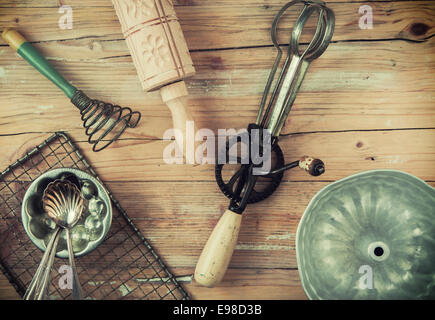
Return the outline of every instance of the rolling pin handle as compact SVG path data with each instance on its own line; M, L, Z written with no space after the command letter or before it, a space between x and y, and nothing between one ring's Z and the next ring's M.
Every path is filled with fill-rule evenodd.
M184 98L188 95L187 87L184 81L179 81L161 88L160 91L161 97L171 111L173 122L173 126L174 130L178 131L180 135L176 135L176 141L180 150L182 150L188 164L195 164L195 151L198 144L195 140L196 127L192 116L188 108L185 104ZM189 125L188 122L193 123L193 130L188 130ZM187 148L188 144L193 146L193 150L189 150L192 148Z

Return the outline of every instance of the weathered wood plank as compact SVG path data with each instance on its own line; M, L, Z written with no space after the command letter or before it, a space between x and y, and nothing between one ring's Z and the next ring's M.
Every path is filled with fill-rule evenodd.
M249 230L250 236L245 231L244 236L251 237L251 250L244 251L237 248L232 262L237 268L230 268L221 284L213 289L208 289L198 286L192 279L194 263L188 267L179 267L182 263L167 258L174 256L186 254L192 250L199 254L202 239L184 239L183 234L200 234L199 238L206 237L217 216L210 219L208 214L204 214L205 218L209 223L205 222L203 227L195 233L193 228L189 215L195 216L202 213L193 207L188 211L182 210L186 207L184 202L177 205L178 201L184 201L180 194L175 200L167 202L171 189L163 198L169 207L162 207L156 190L160 189L161 185L146 183L139 184L113 183L109 186L117 192L130 215L135 218L136 223L157 249L167 263L170 262L171 270L175 275L181 277L180 281L194 299L305 299L300 285L297 271L287 265L278 263L282 260L294 255L294 248L290 251L282 249L280 253L280 260L272 260L270 267L279 269L261 269L256 266L263 263L259 260L269 259L267 254L260 258L253 248L256 244L258 248L267 246L259 238L269 229L269 234L265 239L269 246L288 246L292 235L288 233L291 219L298 220L297 215L288 215L288 208L303 210L309 193L315 193L317 188L323 187L325 183L310 183L310 190L303 186L308 183L283 184L278 191L276 198L292 199L292 205L278 199L270 199L278 210L274 213L269 210L267 215L257 213L264 211L269 200L252 206L254 210L248 209L243 226L246 229L250 223L246 223L249 217L255 216L255 220L261 220L255 230ZM7 281L0 276L0 299L7 299L17 298L14 290ZM131 201L131 190L140 190L148 195L134 205ZM241 254L247 255L243 258L251 261L251 265L241 269L235 264ZM203 203L206 208L214 205L212 199L206 198ZM197 196L203 187L193 187L192 197ZM171 187L179 191L188 189L180 184L176 184ZM270 215L282 215L283 219L277 219L275 223L273 217L266 217ZM258 290L265 290L263 298L257 295ZM166 223L176 218L178 223ZM249 258L249 254L257 257L254 259ZM193 249L189 245L195 243ZM182 209L177 211L177 206ZM143 210L137 209L143 206ZM173 242L179 243L174 246Z
M215 1L183 2L176 9L189 46L190 50L254 46L270 44L269 30L275 14L285 2L277 1L267 3L259 2L238 4L228 1ZM367 2L338 3L334 2L329 3L329 7L334 10L337 17L334 41L362 39L400 39L423 40L434 33L434 3L430 1L401 1L399 2L369 2L374 14L373 23L373 29L359 29L359 23L360 15L357 10ZM71 3L73 10L73 29L62 30L58 28L58 21L61 15L58 11L58 7L52 3L43 8L21 7L10 7L6 2L0 13L0 29L6 27L16 27L27 31L30 41L45 41L92 37L107 40L122 39L121 29L111 2L107 0L85 7ZM292 26L300 10L292 10L287 21L283 21L283 25ZM284 32L280 39L284 43L288 42L288 32ZM30 2L30 6L35 5Z
M194 267L205 243L220 216L227 208L229 201L219 190L215 182L108 182L107 185L137 226L168 265L174 267ZM318 190L326 185L326 182L309 183L305 182L283 182L279 189L269 198L257 204L249 206L244 215L238 243L231 266L249 268L296 268L295 239L297 224L310 200ZM9 212L10 207L19 208L24 192L19 184L11 184L10 188L4 188L4 183L0 183L1 199L9 199L7 205L0 203L1 216L12 222L1 225L0 231L15 220ZM113 242L101 244L102 252L109 252ZM28 268L35 262L31 259L22 262L23 267ZM9 265L17 262L15 256L8 259ZM12 198L12 192L17 196ZM17 208L16 216L20 214ZM14 248L15 241L10 248Z
M198 258L212 230L216 224L221 214L227 209L229 201L219 190L216 184L212 184L208 182L191 182L187 183L174 182L170 183L109 183L108 187L116 191L117 197L137 226L168 265L174 267L195 267ZM326 182L309 183L301 182L297 183L289 182L284 182L276 192L269 198L261 202L249 206L244 214L238 242L230 266L236 268L297 268L295 245L297 225L308 203L318 190L327 185Z
M194 267L201 252L211 232L221 215L228 205L228 200L213 186L208 183L173 183L169 186L153 183L133 183L129 186L117 183L110 183L109 187L116 191L117 197L135 222L137 226L168 265L174 267ZM249 205L243 216L241 231L235 251L229 267L246 269L257 268L297 268L296 255L296 233L299 222L308 204L317 192L329 184L325 182L300 183L284 182L270 198L258 203ZM201 205L190 205L193 203L201 203Z
M321 158L326 164L326 172L321 178L322 180L333 181L358 171L384 168L404 170L425 180L433 180L435 176L435 130L395 130L369 132L363 131L326 133L301 134L282 138L280 145L288 162L295 160L306 154ZM109 149L99 153L93 153L87 142L79 142L79 147L95 168L104 181L214 181L214 165L182 165L166 164L163 160L163 152L169 143L158 140L125 140L114 143ZM47 138L47 134L30 134L26 135L0 136L0 148L3 155L0 159L0 168L5 168L32 148ZM319 179L311 176L299 170L294 170L285 175L285 179L296 181L314 181Z
M426 43L417 44L393 41L386 42L333 43L321 58L313 63L301 88L284 132L299 132L409 128L432 128L435 122L435 112L432 89L435 84L434 38ZM162 138L164 131L173 126L169 111L163 104L158 93L146 93L142 91L132 62L123 41L94 43L91 50L87 39L60 44L41 44L37 46L72 83L92 97L126 106L132 106L144 114L139 127L126 133L123 138ZM275 57L274 49L268 48L212 52L197 52L192 55L198 71L197 76L187 80L190 95L188 102L200 128L209 128L215 131L219 128L242 128L254 120L269 71ZM0 52L0 86L2 93L0 97L0 134L35 131L36 132L68 131L82 139L83 133L79 112L58 89L8 48L2 48ZM121 58L105 59L110 56L122 56ZM413 59L408 58L412 51Z
M197 181L195 182L107 182L107 186L111 190L137 226L170 266L179 267L189 267L194 266L203 246L221 214L226 210L229 201L219 190L215 183ZM240 268L296 268L295 245L296 232L299 221L309 202L319 190L326 186L328 182L284 182L271 197L259 203L248 206L243 218L239 241L231 265ZM8 198L7 189L2 189L2 198Z
M297 270L288 270L278 269L274 270L254 269L250 270L242 269L228 269L223 281L217 286L213 288L206 288L199 285L194 281L187 283L181 283L184 287L191 295L193 299L210 300L224 300L228 299L233 300L272 300L276 299L283 300L303 300L307 299L300 283L298 272ZM174 272L178 272L177 268Z
M256 268L242 269L229 269L222 283L214 289L203 288L192 281L193 267L181 268L175 264L171 270L179 279L180 283L187 289L194 299L305 299L300 283L299 277L295 269L260 269ZM140 215L150 215L143 220L149 219L155 221L150 225L140 227L145 234L152 232L159 234L167 227L160 218L164 216L174 216L172 207L170 204L169 214L163 213L161 216L162 209L158 210L151 209L157 206L157 197L153 196L158 188L149 184L143 184L143 188L136 184L131 185L117 183L109 187L119 189L118 193L122 196L122 189L127 194L129 188L143 190L149 194L146 202L151 202L155 205L146 205ZM0 273L0 299L19 299L15 291L5 278ZM269 241L282 241L288 238L287 233L288 219L283 223L276 223L279 231L269 235ZM300 199L301 191L298 184L293 184L287 199ZM164 236L158 239L151 238L154 243L160 250L164 242L172 238ZM184 229L172 227L172 234L186 233ZM187 215L180 211L179 221L187 219ZM136 204L133 209L127 206L130 215L135 215ZM263 209L261 203L255 205L259 211ZM288 252L283 252L282 257L289 256ZM274 204L284 204L281 200ZM179 185L173 187L182 190ZM187 252L185 246L181 252ZM263 296L257 295L260 290ZM265 219L263 214L259 219ZM202 230L204 234L209 230ZM246 214L252 215L253 211ZM124 202L129 198L123 198ZM307 199L301 199L301 203ZM209 201L203 201L207 205ZM315 188L311 191L316 192ZM317 184L321 186L322 182ZM175 251L180 249L176 247ZM281 214L286 215L283 211Z
M199 286L196 282L192 280L193 268L174 268L171 272L179 276L178 280L185 289L190 294L192 299L211 300L247 300L282 299L280 300L295 299L300 300L307 299L300 284L299 276L297 270L291 270L281 269L277 270L257 269L241 270L243 269L229 269L224 279L219 285L212 289ZM0 272L0 300L7 300L20 299L17 293Z
M76 7L112 7L112 3L111 0L95 0L90 4L88 0L23 0L18 2L13 0L5 0L1 2L0 7L7 8L19 8L23 7L36 8L57 8L61 5L68 5ZM175 7L195 7L204 5L211 6L227 6L235 4L229 0L203 0L199 1L189 0L172 0ZM246 5L253 6L262 6L266 9L271 6L281 6L285 4L285 1L279 0L252 0ZM333 1L326 1L327 4L338 3L342 3L355 2L351 0L335 0ZM393 2L398 0L384 0L381 2ZM370 0L370 2L380 2L382 1Z
M16 300L20 299L20 297L4 275L0 271L0 300Z
M180 166L163 164L162 153L166 143L159 140L165 130L171 126L170 116L156 93L146 94L141 89L110 0L85 1L81 0L63 0L61 4L72 4L74 11L74 28L70 31L57 29L59 0L25 0L0 2L0 29L6 26L19 27L46 54L66 77L93 97L135 107L143 113L144 118L139 128L124 136L127 140L121 141L103 153L94 154L87 143L80 141L79 146L139 227L168 265L195 299L305 299L296 269L295 236L298 222L310 199L327 183L359 171L380 168L405 170L426 180L435 181L435 129L435 111L433 101L434 39L427 40L434 32L434 1L365 2L329 1L329 6L335 11L337 23L334 41L323 56L310 69L285 131L299 134L282 139L281 146L289 162L307 153L326 161L327 171L321 178L312 178L296 169L287 173L278 191L264 202L249 206L244 217L239 243L223 283L215 289L200 288L191 278L196 261L206 240L228 201L220 192L214 180L213 166ZM269 30L273 17L284 2L254 0L240 5L228 0L180 1L174 2L198 71L197 75L188 81L190 96L188 101L200 126L212 129L246 127L254 118L267 75L274 58L274 50L268 47L250 48L270 45ZM75 140L85 141L77 111L57 90L6 47L0 43L0 163L0 171L56 130L67 130ZM374 9L374 29L360 31L358 7L367 3ZM0 298L13 298L15 292L0 275ZM282 44L287 42L288 30L284 26ZM212 48L248 48L216 51ZM423 43L396 41L406 39ZM196 52L207 48L213 51Z
M216 224L220 216L227 208L229 201L219 190L216 184L209 182L173 182L169 183L159 182L108 182L107 185L144 235L166 263L172 267L194 267L201 252L212 230ZM283 182L274 194L266 200L249 206L243 215L242 225L237 245L230 266L234 268L297 268L296 255L296 235L298 224L307 206L316 193L327 185L327 182ZM102 251L106 252L108 244L102 243Z

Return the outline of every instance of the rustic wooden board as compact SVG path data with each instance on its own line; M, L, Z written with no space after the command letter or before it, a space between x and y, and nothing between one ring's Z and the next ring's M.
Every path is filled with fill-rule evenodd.
M135 223L145 236L169 265L175 267L191 267L195 265L204 244L220 216L227 208L229 201L218 189L216 185L205 182L186 183L178 182L170 183L167 190L162 193L160 183L128 183L109 183L109 188L123 191L116 195ZM284 182L274 195L262 202L248 207L243 217L239 240L235 253L231 262L231 267L242 268L297 268L295 250L295 239L297 224L312 196L328 183L313 183L308 190L306 183ZM142 192L148 196L138 201L137 194ZM192 206L187 203L200 202L202 206ZM178 228L189 232L175 232ZM181 192L175 190L186 190Z
M306 299L300 284L295 255L295 235L300 218L314 194L329 183L359 171L382 168L404 170L435 185L435 153L434 56L435 1L386 1L354 2L346 0L327 1L337 18L333 42L323 56L312 64L283 133L291 133L279 142L288 161L292 161L307 153L325 160L327 171L321 178L313 178L297 169L287 172L278 191L264 202L249 206L243 219L239 243L224 281L214 289L200 287L192 279L195 263L208 236L228 202L215 183L213 165L166 165L161 155L168 143L161 140L165 130L171 127L170 115L157 93L143 93L110 0L85 1L81 0L34 0L14 1L6 0L0 2L0 30L7 26L19 28L72 83L93 97L133 107L142 112L143 119L139 127L126 133L121 141L102 153L94 154L85 140L78 113L58 90L1 42L0 47L0 169L5 168L56 130L65 130L72 136L93 166L194 299ZM215 131L219 128L244 128L254 120L265 82L275 56L269 36L269 30L273 17L284 2L252 0L237 4L230 0L175 1L175 5L197 70L196 76L187 80L190 95L187 101L199 125ZM57 29L59 4L73 6L74 26L72 30ZM362 31L358 26L360 6L369 4L374 10L374 29ZM0 275L0 299L17 298L16 293ZM290 26L297 15L292 13L281 25L280 42L286 45Z
M432 128L435 123L435 110L433 106L433 88L435 80L431 71L435 69L434 50L435 38L418 44L397 41L381 42L333 43L323 56L312 64L296 101L284 133L305 132L405 128ZM274 49L269 48L256 48L252 49L194 53L193 58L198 72L196 76L187 80L190 94L188 102L200 128L209 128L215 131L219 128L242 128L254 120L269 71L275 57ZM157 93L146 93L142 91L130 57L105 59L106 55L118 55L112 50L117 50L123 56L126 52L125 44L120 41L108 48L100 47L97 51L88 49L84 41L80 40L61 45L37 45L61 72L77 86L93 97L125 106L133 106L143 114L143 119L139 127L126 133L125 138L162 138L164 131L172 126L170 114ZM0 110L0 133L15 132L50 132L64 130L79 138L83 133L79 112L58 89L8 48L0 49L0 57L4 63L1 68L3 75L0 79L1 94L0 103L5 107ZM72 48L65 59L61 55L67 48ZM411 61L407 54L417 48ZM367 60L367 52L375 57ZM79 61L85 55L87 60Z
M193 299L214 300L237 299L244 300L246 299L251 300L255 299L260 300L272 300L276 299L285 300L305 300L307 298L301 286L297 270L292 270L276 269L272 270L258 269L229 269L225 277L219 286L211 289L200 286L193 281L191 282L181 283L191 295ZM178 268L173 271L178 272Z
M285 269L277 269L273 270L261 269L229 269L225 278L219 286L213 289L202 287L192 281L193 268L176 268L172 270L175 274L181 275L177 279L182 286L188 291L192 299L214 300L237 299L245 300L249 299L270 300L276 299L289 300L303 300L307 299L300 284L299 276L297 270ZM20 299L20 297L9 283L0 272L0 299Z
M0 3L0 8L21 8L25 7L32 8L57 8L61 5L70 5L76 7L83 7L87 8L92 7L112 7L110 0L94 0L91 5L88 0L24 0L17 2L13 0L5 0ZM203 0L199 1L187 0L172 0L175 7L181 7L186 6L190 7L201 6L225 6L234 5L234 3L229 0ZM248 6L261 6L265 7L269 6L282 6L285 2L278 0L251 0L245 4ZM344 3L351 2L348 0L335 0L333 1L325 1L329 4L336 3ZM393 2L398 0L385 0L382 2ZM380 2L371 0L370 2Z
M220 216L227 208L229 201L218 189L216 184L205 182L177 182L167 183L166 190L160 182L107 182L110 190L116 192L116 197L140 230L170 267L194 267L204 244ZM297 226L308 204L317 192L326 186L330 182L313 182L309 184L304 182L283 182L277 191L269 198L259 203L249 206L244 214L238 243L230 266L236 268L297 268L295 246ZM201 203L201 205L191 205L191 203Z
M185 34L190 50L256 46L270 43L269 29L275 15L285 2L279 1L271 1L267 3L258 1L240 4L235 4L230 0L214 2L210 0L202 2L180 1L181 5L175 8ZM333 41L364 39L400 39L421 40L431 36L434 30L434 13L435 3L428 1L369 2L374 14L373 29L360 29L358 23L361 16L358 12L359 8L368 2L344 2L327 2L338 17ZM102 40L122 39L121 30L110 0L97 2L97 5L85 6L70 2L73 9L74 29L59 30L57 27L60 16L57 5L51 1L43 9L36 7L21 7L11 6L10 2L5 4L0 12L0 29L6 26L20 28L28 31L30 41L45 41L92 37L96 37ZM289 16L289 21L294 21L299 10L293 10ZM279 39L284 43L288 42L288 32ZM291 22L287 23L283 21L284 25L292 26ZM425 24L424 28L420 26L414 24ZM99 28L94 28L97 21ZM37 14L38 20L34 19Z
M0 271L0 299L5 300L17 300L21 298L3 274Z
M298 134L282 138L280 145L288 162L296 160L305 154L312 155L321 159L326 163L327 169L321 180L333 181L359 171L373 169L394 169L403 170L427 180L435 180L435 144L435 129L422 129L420 130L361 131ZM110 151L99 153L93 153L86 141L78 144L85 155L97 170L104 181L206 181L214 182L214 165L174 165L166 164L162 159L163 151L169 143L158 140L123 140L112 144ZM0 141L3 156L0 160L1 167L5 167L46 138L47 134L33 134L6 136L1 136ZM308 175L300 170L294 170L285 175L286 179L294 181L315 181L319 179Z
M300 220L299 214L291 214L289 209L284 202L277 202L279 210L274 209L273 212L263 213L267 207L269 201L274 201L273 197L285 197L298 200L295 206L290 209L294 212L303 211L310 198L309 194L314 193L327 183L312 183L313 189L304 191L297 183L285 183L271 199L256 205L254 210L248 209L242 229L245 243L237 249L235 253L238 258L245 253L239 248L249 248L249 252L257 251L258 258L251 261L251 265L241 268L234 260L222 283L214 289L203 288L192 281L193 266L182 267L184 261L192 258L182 258L183 254L188 257L193 250L193 256L199 255L201 241L205 241L206 236L212 227L211 222L207 228L202 228L207 222L202 225L193 224L189 221L197 221L201 213L186 207L182 195L177 199L167 202L168 195L164 199L168 206L162 207L163 202L156 196L159 188L156 184L144 183L135 183L127 185L123 183L116 183L109 186L121 191L122 201L130 215L150 241L159 248L159 252L165 261L170 260L172 267L172 272L177 275L180 282L195 299L305 299L297 272L286 258L286 263L281 263L279 258L294 256L294 231L296 226L290 226ZM0 297L4 299L17 299L18 297L3 275L0 275ZM270 261L271 265L266 268L258 268L262 264L261 260L269 260L269 255L258 255L266 246L279 252L280 257L273 257ZM148 195L145 200L136 205L129 202L133 190L145 190ZM176 230L180 228L199 229L194 233L199 236L194 239L179 238L183 235ZM217 209L218 197L223 197L216 194L216 197L204 199L204 204L209 208ZM173 223L163 223L165 215L170 222L176 219L183 222ZM276 220L271 217L266 217L272 214L281 215L283 219ZM178 190L182 189L182 183L177 183L172 187ZM269 234L265 236L263 227L269 225ZM198 188L194 188L191 197L198 196ZM171 260L172 256L178 256L177 260ZM253 219L256 226L254 231L252 224ZM264 296L258 295L260 290ZM196 218L190 219L190 214ZM194 246L188 246L194 241ZM233 295L237 291L237 298ZM435 182L430 184L435 187ZM143 210L137 209L143 206ZM293 228L293 233L289 232Z

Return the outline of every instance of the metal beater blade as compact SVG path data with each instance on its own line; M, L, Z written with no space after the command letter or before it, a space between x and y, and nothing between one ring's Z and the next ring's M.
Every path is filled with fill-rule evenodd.
M267 82L256 120L256 124L264 128L267 128L274 137L279 135L286 120L311 62L315 59L322 55L328 46L334 31L335 19L333 11L326 7L322 1L313 1L295 0L284 6L277 14L272 25L271 34L272 41L278 52L277 57L273 66ZM282 58L283 52L277 40L277 28L280 20L289 7L298 3L303 3L304 6L298 18L292 31L287 56L275 86L270 96L268 105L266 111L263 113L274 79ZM299 41L306 23L312 15L317 12L318 14L318 20L315 34L305 50L301 51L299 47Z

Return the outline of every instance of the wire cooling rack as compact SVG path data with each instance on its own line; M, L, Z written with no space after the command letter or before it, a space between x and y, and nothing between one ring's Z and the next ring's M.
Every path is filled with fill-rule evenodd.
M93 251L82 257L76 258L76 266L86 299L114 299L185 300L189 299L188 293L184 290L161 260L109 190L105 187L112 201L113 209L113 216L111 228L104 242ZM95 172L68 136L64 133L58 132L30 151L26 155L19 159L0 174L0 269L22 297L41 260L43 253L31 241L24 230L21 219L21 203L27 187L40 175L49 169L65 167L79 169L89 173L101 181ZM67 260L56 258L50 288L50 299L69 299L72 293L70 289L62 289L59 283L63 275L57 271L63 265L68 264Z

